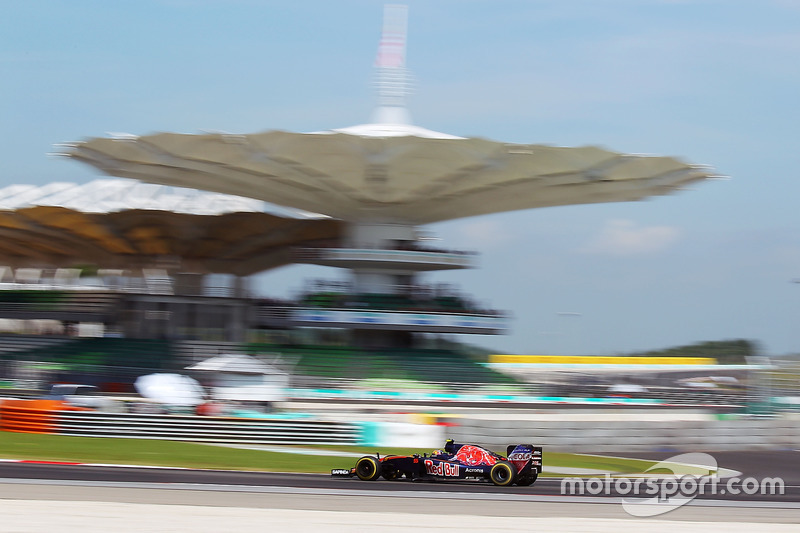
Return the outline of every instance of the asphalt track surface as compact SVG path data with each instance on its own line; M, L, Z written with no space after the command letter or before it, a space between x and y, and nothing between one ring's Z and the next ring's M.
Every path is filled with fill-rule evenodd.
M245 530L269 517L275 531L346 531L432 529L439 531L536 530L602 531L647 525L652 531L669 531L679 520L682 531L753 530L753 524L770 523L770 531L793 531L800 522L800 452L747 453L733 452L714 454L721 466L742 472L742 477L782 477L785 483L784 495L702 495L674 511L648 519L633 518L621 508L619 495L562 496L560 478L542 478L530 487L498 487L482 482L364 482L321 475L93 466L0 462L0 514L11 528L1 531L35 531L58 526L59 511L66 521L64 531L79 531L101 519L117 519L116 528L120 531L119 517L129 516L129 524L155 531L217 531L222 523ZM137 522L143 516L164 516L166 526ZM55 514L33 516L31 509L52 509ZM334 459L331 467L348 466L351 460ZM646 454L651 459L664 459L674 454ZM191 526L179 521L179 517L201 521ZM364 529L352 527L355 519ZM224 509L232 514L223 520Z
M0 463L0 483L4 479L128 483L185 484L262 487L283 487L296 489L349 490L369 491L379 495L383 492L395 492L480 493L540 496L561 496L562 478L541 478L531 487L497 487L489 483L477 481L456 481L410 482L405 480L393 481L362 482L355 478L333 478L328 475L157 468L123 468L111 466L88 466L68 464L34 463L10 463ZM750 452L721 452L713 454L720 466L741 472L741 478L752 477L757 479L780 477L786 482L784 494L707 494L698 495L697 499L739 501L764 501L800 503L800 451L771 451L762 453ZM347 458L332 458L332 467L350 468L355 461ZM653 460L667 459L675 453L634 454ZM618 498L625 495L613 492L609 494L597 494L598 497Z

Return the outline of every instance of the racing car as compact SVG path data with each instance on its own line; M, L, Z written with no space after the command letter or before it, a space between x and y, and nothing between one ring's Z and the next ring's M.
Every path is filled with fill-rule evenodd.
M426 453L407 456L394 455L380 456L366 456L359 458L354 467L349 469L332 469L331 475L337 477L356 477L364 481L374 481L381 477L387 480L407 479L414 481L430 481L442 479L475 479L489 481L498 486L509 486L513 484L521 486L528 486L534 483L542 470L542 447L525 444L508 445L506 458L479 445L457 444L451 439L447 439L444 450L435 450L430 455Z

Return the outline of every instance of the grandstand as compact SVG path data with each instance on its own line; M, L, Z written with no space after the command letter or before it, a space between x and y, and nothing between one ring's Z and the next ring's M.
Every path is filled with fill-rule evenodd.
M517 383L513 378L488 368L457 350L449 349L397 349L371 350L345 345L303 344L255 342L247 343L117 338L75 338L52 336L0 335L0 378L13 380L19 389L42 389L52 382L76 382L94 385L106 392L125 393L134 392L133 383L139 375L156 372L184 372L187 367L202 360L225 353L248 353L293 373L296 383L308 387L325 388L387 380L437 384L443 387L465 385L501 385Z
M314 345L296 346L257 343L246 345L247 352L256 353L265 353L295 360L295 368L299 373L312 376L338 378L353 380L382 379L400 379L433 383L438 382L480 384L496 384L513 383L517 381L501 373L487 368L456 350L438 349L396 349L368 350L347 346L326 346Z

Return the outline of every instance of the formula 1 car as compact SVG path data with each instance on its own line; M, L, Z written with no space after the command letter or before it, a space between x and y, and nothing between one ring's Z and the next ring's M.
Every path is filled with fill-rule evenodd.
M352 469L333 469L330 475L338 477L356 477L364 481L373 481L382 476L385 480L397 480L403 478L414 481L431 481L441 479L472 479L487 480L498 486L509 486L513 484L528 486L534 483L542 470L542 448L528 444L508 445L506 458L481 446L454 443L452 439L448 439L443 450L436 450L430 454L405 456L391 455L381 457L381 455L360 457Z

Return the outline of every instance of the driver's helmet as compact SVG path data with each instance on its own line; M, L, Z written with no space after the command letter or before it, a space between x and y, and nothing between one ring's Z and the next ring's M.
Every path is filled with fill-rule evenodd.
M445 446L445 451L450 454L454 454L455 452L455 444L453 439L447 439Z
M444 455L444 453L442 450L436 449L438 450L434 450L432 453L433 456L437 456Z

